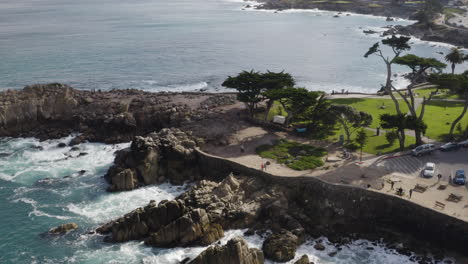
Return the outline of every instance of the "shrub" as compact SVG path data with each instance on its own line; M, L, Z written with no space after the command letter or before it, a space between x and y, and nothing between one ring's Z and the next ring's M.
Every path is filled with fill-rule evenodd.
M313 169L320 166L324 165L322 158L320 158L327 154L325 149L316 147L309 145L287 140L282 139L274 143L274 145L262 145L256 148L256 152L260 157L272 159L280 163L285 164L289 167L296 170L302 170Z
M393 145L397 139L398 137L398 135L396 131L390 131L385 134L385 137L389 145Z
M359 149L359 145L353 142L345 144L344 143L344 147L349 150L353 152Z

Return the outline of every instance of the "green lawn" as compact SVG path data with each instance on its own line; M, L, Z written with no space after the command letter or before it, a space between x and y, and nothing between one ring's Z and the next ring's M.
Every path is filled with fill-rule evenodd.
M463 102L432 101L426 105L424 120L428 127L426 132L426 136L433 139L438 140L443 140L444 135L448 134L452 121L462 112L463 108ZM468 115L465 115L463 119L462 118L461 123L463 130L468 124Z
M326 150L322 148L318 148L310 145L304 144L299 143L294 141L290 141L282 139L273 145L262 145L256 148L256 153L262 157L272 159L280 163L285 164L289 167L295 170L302 170L313 169L322 166L324 163L322 157L326 155Z
M383 6L379 4L372 3L367 6L371 7L383 7Z
M385 137L384 131L383 129L378 137L375 132L367 129L365 131L368 136L368 140L366 144L363 149L363 153L364 152L372 154L377 154L381 153L381 154L399 151L399 144L396 140L393 145L389 145ZM339 142L339 135L345 135L344 131L341 126L337 126L338 128L334 136L329 137L329 140L333 142ZM415 137L411 136L406 136L405 145L408 148L415 143ZM354 140L357 134L356 132L351 136L351 140Z
M380 115L385 113L392 114L396 114L395 106L392 100L390 99L366 98L365 99L359 98L345 98L341 99L331 99L332 104L344 104L349 105L360 111L366 112L372 115L373 119L371 126L373 128L380 126ZM408 109L404 101L400 100L400 107L403 113L407 113Z
M459 99L458 95L450 93L448 89L440 89L437 91L441 94L435 95L431 98L440 99ZM425 97L428 98L431 93L437 90L436 88L420 88L422 89L418 89L414 90L415 94L415 98L421 98ZM398 98L400 97L398 93L394 92L394 95ZM406 92L402 91L402 95Z

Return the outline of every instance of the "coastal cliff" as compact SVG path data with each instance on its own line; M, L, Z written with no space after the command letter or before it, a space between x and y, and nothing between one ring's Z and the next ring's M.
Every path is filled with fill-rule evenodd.
M198 182L193 188L172 201L153 202L122 217L100 227L97 231L108 235L107 242L121 242L131 240L144 240L147 245L159 247L205 245L222 237L225 230L243 228L249 229L246 235L255 233L268 234L263 246L263 254L267 259L283 262L294 258L298 246L303 243L306 236L316 237L326 236L335 243L342 244L351 239L365 238L374 241L383 241L403 254L412 251L424 255L430 252L440 257L452 250L465 255L464 245L468 242L468 223L400 198L357 187L328 183L313 177L289 177L274 176L266 172L253 169L229 160L207 154L194 147L189 160L195 167L190 167L189 171L196 171ZM175 129L172 133L164 132L159 137L181 132ZM185 177L188 182L192 181L194 177ZM179 155L177 161L182 162Z
M138 90L89 91L73 89L69 86L57 83L26 86L23 90L11 90L0 92L0 137L35 137L41 139L48 139L64 137L74 132L82 134L71 142L77 144L86 140L96 142L114 143L131 141L134 136L147 134L165 127L178 127L184 125L190 126L194 122L199 122L203 119L210 118L210 109L220 105L235 103L234 96L218 94L151 93Z

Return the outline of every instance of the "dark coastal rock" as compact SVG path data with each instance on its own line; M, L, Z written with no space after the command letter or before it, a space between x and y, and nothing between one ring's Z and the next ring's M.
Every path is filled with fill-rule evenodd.
M296 264L313 264L313 262L310 262L309 259L307 255L303 255L302 257L295 262L293 263Z
M153 201L143 208L139 208L120 218L110 222L95 230L102 234L109 234L107 242L122 242L132 240L144 240L147 245L158 247L187 246L196 245L207 245L223 237L223 230L237 228L248 228L263 221L265 216L262 210L266 205L278 201L285 207L288 202L279 188L266 188L261 180L245 177L237 178L231 175L218 183L210 181L202 180L188 191L178 197L173 201L163 201L157 204ZM298 237L294 235L297 243ZM279 228L283 227L279 222Z
M79 144L84 143L86 140L84 136L80 135L75 137L70 141L68 145L71 146L75 146Z
M201 253L194 259L187 263L192 264L215 264L219 263L228 264L264 264L264 257L262 252L258 249L248 247L247 242L243 238L239 237L235 237L227 242L227 244L223 246L217 246L219 245L212 246L205 250Z
M173 184L182 184L186 181L192 181L199 177L194 149L197 145L197 141L190 135L177 129L163 129L158 133L153 133L146 137L136 137L132 143L130 149L123 150L118 152L115 160L115 164L110 168L104 178L112 185L107 189L110 191L124 191L134 189L141 185L158 184L169 180Z
M180 246L197 245L206 246L216 241L224 236L223 230L219 224L211 223L208 215L204 209L194 209L185 214L168 225L162 228L157 232L151 234L149 238L145 240L145 244L157 247L167 247Z
M52 234L56 235L63 234L64 234L77 229L78 227L79 226L75 223L67 223L51 229L50 228L49 233Z
M314 246L315 249L321 251L325 250L325 246L321 243L320 242L316 242Z
M3 158L8 157L13 153L0 152L0 158Z
M57 147L59 148L63 148L67 146L65 143L62 142L58 144Z
M278 262L285 262L290 260L294 258L297 248L299 244L299 240L297 236L288 231L281 231L283 232L271 234L263 243L262 249L264 253L266 258Z
M236 102L235 95L207 94L150 93L135 89L95 92L97 91L76 90L69 86L57 83L26 86L23 90L8 90L0 92L0 137L16 136L40 138L40 140L53 139L67 136L74 132L82 133L70 142L70 146L82 143L85 141L111 143L130 142L136 135L143 135L168 127L176 127L193 124L192 120L202 120L210 118L209 114L216 114L209 110L219 106Z

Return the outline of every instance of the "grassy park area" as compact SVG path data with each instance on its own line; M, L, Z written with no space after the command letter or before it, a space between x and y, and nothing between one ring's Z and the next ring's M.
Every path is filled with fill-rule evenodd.
M431 98L438 99L459 99L459 96L456 94L450 93L448 89L438 89L438 93ZM431 93L431 92L435 92L437 89L435 88L420 88L422 89L418 89L414 90L415 96L415 98L421 98L425 97L428 98ZM394 95L398 98L400 97L398 93L394 92ZM406 92L402 91L403 95Z
M443 140L444 135L448 134L452 121L462 112L463 108L463 102L443 101L430 101L426 106L424 121L428 127L426 132L426 136L435 140ZM465 115L463 119L459 122L464 130L468 124L468 115Z
M367 98L344 98L340 99L331 99L332 104L344 104L349 105L353 107L359 111L363 111L372 115L373 119L371 126L373 128L380 127L380 115L385 114L396 114L396 109L394 104L391 99ZM402 100L400 106L403 112L407 112L408 109L405 103Z
M279 140L273 145L261 145L256 149L256 153L262 157L272 159L278 162L278 163L285 164L289 167L295 170L304 170L313 169L322 166L324 163L322 157L326 155L326 150L322 148L318 148L310 145L298 143L298 142L286 140Z
M389 145L385 137L385 130L381 130L380 135L376 137L376 132L372 130L364 129L368 137L368 140L366 144L363 149L363 152L374 154L381 154L399 151L399 144L397 140L391 145ZM339 135L345 135L344 131L339 125L335 134L327 139L333 142L339 142ZM406 135L405 145L407 148L414 144L415 144L415 137ZM351 136L351 140L355 139L357 133L355 133Z

